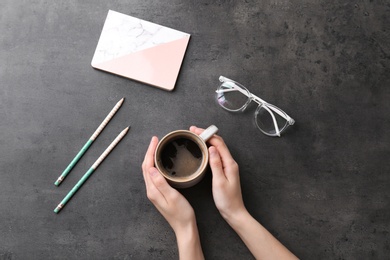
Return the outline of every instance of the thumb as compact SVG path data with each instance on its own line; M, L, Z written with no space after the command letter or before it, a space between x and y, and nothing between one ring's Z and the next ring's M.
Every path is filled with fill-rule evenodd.
M172 191L173 189L168 183L166 180L155 167L153 167L149 169L149 173L151 178L151 180L154 185L166 199Z
M214 146L210 146L209 149L210 163L209 161L212 172L213 178L214 179L217 181L221 181L226 180L226 176L225 176L222 163L221 158L218 151Z

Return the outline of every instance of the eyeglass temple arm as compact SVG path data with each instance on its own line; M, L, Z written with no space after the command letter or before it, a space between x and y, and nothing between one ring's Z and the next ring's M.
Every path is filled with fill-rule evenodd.
M248 94L248 92L234 84L234 82L230 82L228 83L233 83L234 86L231 86L234 88L228 89L218 90L215 92L228 92L237 91L237 90L260 105L267 104L269 104L268 103L257 96L251 93ZM271 110L272 110L282 117L288 121L290 125L294 124L295 121L292 118L280 111L280 109L273 107L269 106L271 107L266 106ZM272 111L269 111L272 116L274 116L273 115Z
M259 105L265 104L266 107L275 112L282 117L287 120L290 125L293 125L295 122L296 121L289 116L283 112L282 111L281 109L273 105L274 106L268 106L266 105L270 103L268 103L256 96L252 94L253 99L256 103L261 104Z
M239 87L236 87L236 86L233 82L229 82L229 83L233 83L231 86L232 88L230 89L216 90L216 93L223 93L228 92L237 91L237 90L249 98L253 100L260 105L263 105L264 109L266 109L270 114L272 118L274 125L276 134L280 137L280 131L275 117L273 113L270 109L272 109L272 107L268 107L266 102L258 97L250 93L248 96L248 92ZM284 118L286 117L281 112L276 110L275 112L282 116Z
M277 136L280 137L280 132L276 119L274 115L270 109L272 107L269 107L265 105L265 106L262 107L267 110L270 114L272 118L274 124L275 130Z

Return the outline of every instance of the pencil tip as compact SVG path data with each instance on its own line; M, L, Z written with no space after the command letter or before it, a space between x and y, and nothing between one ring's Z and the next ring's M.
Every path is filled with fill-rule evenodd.
M121 104L124 102L125 97L124 97L117 102Z

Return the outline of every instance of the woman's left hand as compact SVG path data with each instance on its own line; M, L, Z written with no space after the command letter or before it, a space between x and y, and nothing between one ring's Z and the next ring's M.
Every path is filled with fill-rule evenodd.
M196 221L194 211L189 202L185 199L183 195L169 185L166 180L154 166L154 155L156 147L158 143L158 137L153 137L147 151L142 165L142 169L145 182L148 200L149 199L168 222L176 234L182 230L187 228L189 224L193 225Z

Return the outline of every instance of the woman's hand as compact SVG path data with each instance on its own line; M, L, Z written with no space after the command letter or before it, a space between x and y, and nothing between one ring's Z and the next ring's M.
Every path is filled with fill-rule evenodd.
M256 220L252 217L246 209L243 202L240 184L238 165L232 157L225 143L221 137L214 135L208 142L212 145L209 147L210 165L213 174L212 185L213 196L216 206L223 217L228 223L237 233L249 249L256 259L298 259ZM201 134L204 130L193 126L189 129L196 134Z
M231 155L224 141L220 136L215 135L207 142L210 144L209 151L210 161L209 161L213 176L212 181L212 189L214 201L218 210L219 210L224 219L228 221L235 216L246 212L242 197L239 174L239 167ZM204 129L192 126L189 130L199 135L205 130Z
M168 184L166 180L154 166L154 154L158 141L157 137L153 137L146 153L145 158L142 164L142 169L146 187L147 197L168 222L173 229L176 235L179 251L180 259L203 259L203 255L200 243L194 210L182 194Z

